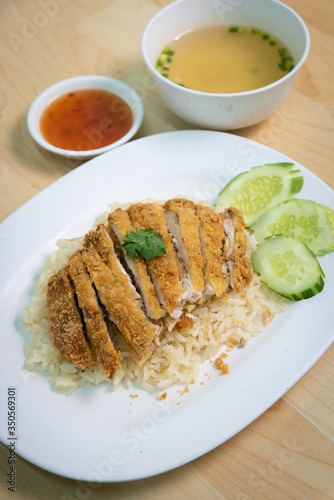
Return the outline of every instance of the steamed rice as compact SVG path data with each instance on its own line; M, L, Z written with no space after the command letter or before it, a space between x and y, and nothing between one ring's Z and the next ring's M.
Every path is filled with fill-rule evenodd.
M164 389L175 383L188 383L196 380L199 370L200 363L218 354L224 344L229 346L229 338L235 344L239 342L245 343L265 330L270 320L279 312L287 309L286 302L263 286L258 277L254 276L252 281L240 295L232 290L226 303L216 298L186 313L194 323L190 330L179 332L174 327L174 321L154 341L154 349L144 366L139 366L134 363L126 352L121 352L123 359L121 368L115 375L112 381L106 379L102 366L98 364L89 366L83 370L61 356L58 348L54 346L48 326L46 300L47 284L51 276L67 263L68 258L73 252L82 247L82 240L77 240L59 240L57 249L44 264L36 287L36 293L29 307L25 308L20 316L26 330L29 334L30 342L24 345L24 349L26 361L25 366L26 370L47 372L49 380L56 390L70 394L82 386L107 382L115 389L121 382L129 387L135 380L145 389L152 392L158 389ZM253 238L249 237L250 250L255 247ZM103 215L97 222L103 221Z

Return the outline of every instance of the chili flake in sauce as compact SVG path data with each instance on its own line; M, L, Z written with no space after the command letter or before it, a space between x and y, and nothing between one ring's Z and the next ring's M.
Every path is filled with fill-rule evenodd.
M76 151L94 150L111 144L122 138L131 128L133 121L132 111L125 101L113 93L98 89L84 89L68 93L54 100L43 112L40 124L42 135L50 144L62 149Z

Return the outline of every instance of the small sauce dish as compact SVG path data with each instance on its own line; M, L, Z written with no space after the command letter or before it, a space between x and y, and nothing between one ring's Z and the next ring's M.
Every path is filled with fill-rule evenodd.
M129 141L138 130L142 122L144 113L142 101L136 92L124 82L108 77L102 76L91 75L75 77L61 81L44 90L34 101L30 107L27 117L27 126L32 137L40 146L51 152L73 159L88 159L113 149ZM108 118L92 120L89 128L83 130L84 140L78 141L77 147L61 147L51 144L43 131L43 123L47 109L58 100L60 101L67 96L71 97L78 91L78 96L88 94L85 90L97 90L96 94L106 92L114 95L116 100L105 106L111 109L111 113ZM107 121L109 126L116 127L118 122L132 114L132 120L124 134L120 133L114 141L106 145L102 138L104 138ZM64 126L68 120L69 130L75 128L75 121L64 118ZM117 120L112 125L112 112ZM63 131L57 133L66 135L66 125ZM66 111L81 111L76 109ZM103 146L99 147L100 141Z

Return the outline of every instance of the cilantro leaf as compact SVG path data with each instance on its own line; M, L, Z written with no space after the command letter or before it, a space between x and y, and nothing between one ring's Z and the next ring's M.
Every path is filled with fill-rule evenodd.
M140 229L136 228L135 231L130 231L125 235L123 243L120 247L124 248L128 257L134 260L138 259L138 253L146 260L150 260L157 256L162 256L166 254L166 246L160 233L155 232L152 228Z

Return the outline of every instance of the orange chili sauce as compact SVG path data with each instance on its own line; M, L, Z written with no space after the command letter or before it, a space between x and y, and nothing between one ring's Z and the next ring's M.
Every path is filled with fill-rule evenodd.
M98 89L85 89L68 93L54 100L44 111L41 117L40 126L43 137L51 144L59 148L68 150L83 151L97 149L112 144L124 136L131 128L133 121L132 111L126 102L119 97L107 91Z

